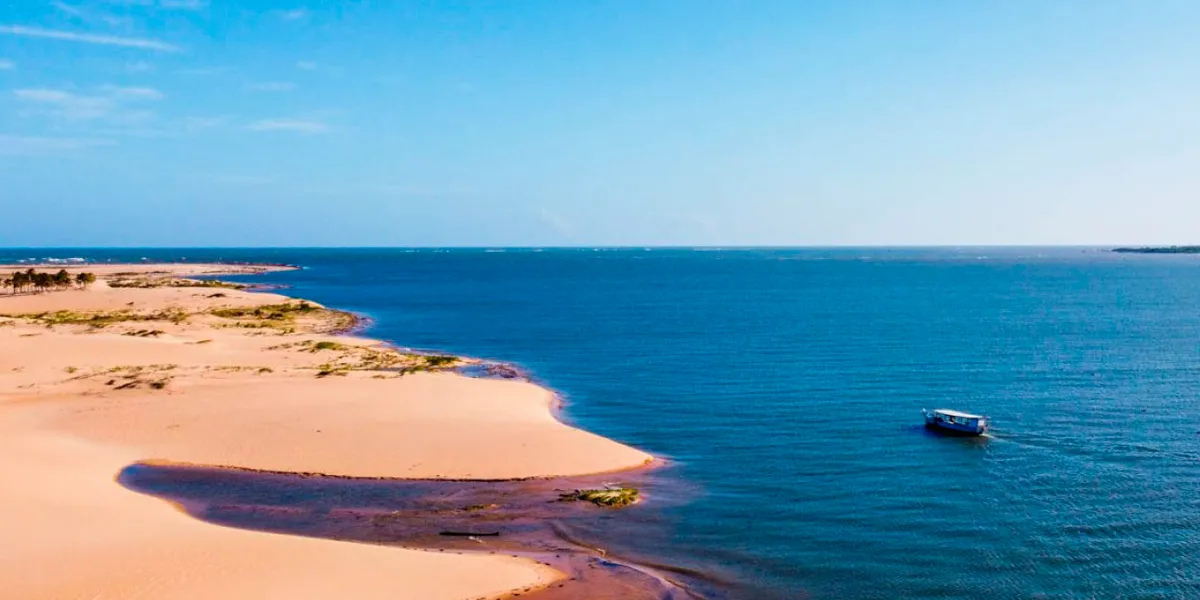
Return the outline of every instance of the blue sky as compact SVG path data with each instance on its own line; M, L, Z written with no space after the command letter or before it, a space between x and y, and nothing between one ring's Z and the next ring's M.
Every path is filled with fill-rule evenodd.
M790 0L438 1L10 0L0 10L0 221L0 246L161 245L834 245L1200 243L1200 3L1182 0L808 1Z

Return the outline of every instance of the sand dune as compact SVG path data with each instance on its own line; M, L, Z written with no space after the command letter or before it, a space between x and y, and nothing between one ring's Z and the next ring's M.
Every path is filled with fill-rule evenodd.
M31 315L52 311L107 311L111 321L98 329L71 313L72 323L50 325L34 317L0 317L0 453L9 458L0 463L0 596L24 600L80 598L190 599L195 598L477 598L551 582L560 574L532 561L510 557L442 554L241 531L197 522L164 502L128 491L113 481L117 471L138 460L159 460L271 470L383 477L499 478L577 474L623 469L646 463L649 455L558 422L551 416L552 393L526 382L472 379L430 368L418 358L406 357L374 341L316 334L331 315L319 310L273 316L221 317L221 309L281 305L287 297L234 290L184 287L110 288L101 281L91 289L0 297L0 315ZM152 277L217 273L224 267L205 265L87 267L107 278L119 273L165 271ZM173 320L122 320L122 316L155 314L170 309Z

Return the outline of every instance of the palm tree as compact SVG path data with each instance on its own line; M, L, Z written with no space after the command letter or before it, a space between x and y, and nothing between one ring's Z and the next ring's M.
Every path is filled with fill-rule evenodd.
M95 274L88 272L81 272L76 275L75 280L77 284L86 289L86 288L97 280Z
M33 277L35 287L43 292L54 286L54 277L48 273L40 272L36 272Z
M71 275L64 269L60 269L53 277L53 282L56 288L65 288L70 286L72 281Z

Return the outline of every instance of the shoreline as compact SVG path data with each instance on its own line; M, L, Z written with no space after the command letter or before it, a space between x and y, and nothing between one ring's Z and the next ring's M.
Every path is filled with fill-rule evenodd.
M247 289L211 291L192 287L111 288L103 282L92 289L0 297L0 365L16 364L0 373L0 450L20 456L50 439L114 449L124 465L162 461L211 467L224 463L248 471L315 477L399 479L473 483L530 481L557 477L635 471L661 463L652 456L573 427L557 418L558 393L527 381L479 379L434 368L433 361L392 349L378 340L356 336L370 326L369 318L272 292ZM500 597L551 585L564 574L524 559L472 554L448 556L415 550L348 550L339 542L245 533L256 537L235 547L277 546L286 554L302 546L313 555L371 554L364 563L438 564L438 568L403 569L410 588L419 573L419 598ZM55 462L75 467L88 462L81 454L72 459L33 459L0 467L0 490L33 485L26 497L0 499L0 512L24 515L36 525L0 521L0 534L19 543L34 539L28 527L54 528L53 520L71 520L51 509L64 491ZM198 263L56 264L39 267L94 272L104 281L120 274L167 278L254 274L298 268L294 266ZM276 562L257 549L250 554L271 573L216 577L224 595L257 588L268 578L276 585L305 579L295 561ZM0 572L25 599L56 598L64 594L22 576L42 560L36 554L0 557ZM139 514L149 509L115 481L121 470L92 465L87 486L107 485L104 508ZM165 519L159 524L171 548L201 537L224 538L231 531L184 517L214 531L198 534L194 527ZM395 597L377 574L340 582L364 598ZM133 530L111 532L111 546L142 556L150 546L127 542L150 533L133 524ZM84 590L122 589L131 583L103 569L88 576ZM54 311L99 315L115 324L96 326L95 321L39 322ZM340 367L346 356L360 354L396 368ZM324 348L337 349L339 367L312 374ZM104 563L110 553L74 557L68 546L56 548L55 555ZM146 597L192 598L197 590L179 587ZM72 538L61 527L37 545L53 547ZM335 315L351 315L349 326L320 329ZM161 321L145 311L175 310L178 322ZM158 566L169 571L212 567L184 562ZM398 395L408 399L400 410L379 400ZM0 265L0 273L39 265ZM154 571L155 558L146 557L142 568ZM97 507L79 507L80 518ZM35 491L40 480L50 496ZM454 362L484 361L455 356ZM187 398L204 398L202 408ZM99 363L79 368L75 361Z

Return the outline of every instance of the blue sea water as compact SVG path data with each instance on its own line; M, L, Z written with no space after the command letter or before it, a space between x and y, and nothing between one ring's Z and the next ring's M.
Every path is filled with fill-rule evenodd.
M0 260L82 257L95 260L221 260L296 263L307 269L254 278L292 287L288 293L372 316L371 335L408 347L437 349L519 363L567 398L567 418L581 426L671 459L664 476L680 483L677 491L654 498L621 537L633 552L720 573L760 589L761 597L861 599L1072 598L1200 598L1200 257L1119 255L1088 248L912 249L510 249L0 250ZM938 438L920 427L922 408L955 408L991 415L995 432L987 439Z

